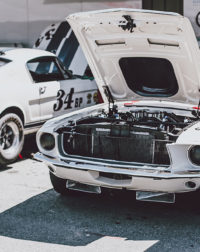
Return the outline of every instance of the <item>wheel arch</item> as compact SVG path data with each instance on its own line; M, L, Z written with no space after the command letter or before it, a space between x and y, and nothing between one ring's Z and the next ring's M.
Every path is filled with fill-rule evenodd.
M0 118L1 117L9 113L13 113L17 115L22 120L23 126L25 123L25 117L23 112L20 108L13 106L8 108L7 108L1 112L3 113L0 114Z

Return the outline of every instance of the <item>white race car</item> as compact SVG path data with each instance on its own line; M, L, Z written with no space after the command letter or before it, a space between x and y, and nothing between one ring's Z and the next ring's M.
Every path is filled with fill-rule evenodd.
M24 49L0 48L0 77L1 75L0 94L0 165L11 163L17 158L23 146L24 139L24 135L36 131L46 120L73 110L96 104L98 99L97 94L97 88L87 76L74 76L70 71L66 70L55 55L49 52L35 49Z
M70 190L79 190L96 193L100 193L102 187L132 190L136 190L136 199L169 202L174 202L176 193L180 193L194 191L200 189L200 70L199 66L200 56L198 45L191 25L188 19L175 13L127 9L115 9L92 12L80 13L71 15L67 18L82 47L103 97L108 102L68 114L46 122L37 135L37 142L40 152L36 154L35 158L46 163L50 171L50 177L55 190L63 195Z

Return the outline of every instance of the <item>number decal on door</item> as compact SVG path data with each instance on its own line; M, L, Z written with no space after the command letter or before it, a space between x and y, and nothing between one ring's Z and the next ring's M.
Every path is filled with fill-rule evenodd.
M57 102L54 104L53 109L54 111L58 111L62 109L65 105L64 110L71 109L72 107L72 103L74 102L73 97L74 92L74 88L71 88L69 93L67 95L64 90L59 90L57 94ZM80 107L83 101L83 98L81 97L77 98L75 98L75 104L74 106L76 107Z

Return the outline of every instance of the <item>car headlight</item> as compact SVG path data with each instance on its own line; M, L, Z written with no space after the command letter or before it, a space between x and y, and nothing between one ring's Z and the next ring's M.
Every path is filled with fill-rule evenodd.
M51 150L55 147L55 139L53 135L49 133L43 133L40 137L40 143L43 149L50 151Z
M189 151L189 157L192 163L196 165L200 166L200 146L198 145L191 147Z

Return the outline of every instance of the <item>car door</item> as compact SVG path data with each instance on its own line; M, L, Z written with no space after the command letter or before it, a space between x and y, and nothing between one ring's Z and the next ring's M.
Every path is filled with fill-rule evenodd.
M77 75L73 75L71 71L67 70L59 59L57 59L57 62L58 66L61 70L64 76L64 80L60 80L60 89L58 90L57 97L56 101L53 106L54 113L53 116L56 116L64 114L67 112L71 112L71 111L89 106L94 105L98 102L97 87L93 77L84 75L84 76Z
M56 116L72 111L76 109L96 104L97 88L95 82L86 77L74 76L66 71L56 57L51 57L42 57L34 59L28 62L28 67L34 81L38 85L38 89L40 97L40 110L41 120L44 121Z
M63 114L67 112L71 112L71 111L89 106L96 104L98 100L97 97L97 89L96 84L94 80L78 78L75 78L77 77L67 80L60 81L60 88L57 94L57 98L55 103L53 107L54 112L54 116L62 115Z
M59 79L65 79L60 71L57 72L57 69L55 65L55 58L53 57L45 57L47 56L33 59L27 63L28 68L33 79L33 80L37 86L39 94L40 117L41 121L43 121L52 118L53 114L53 105L55 102L58 91L60 88L60 84Z

